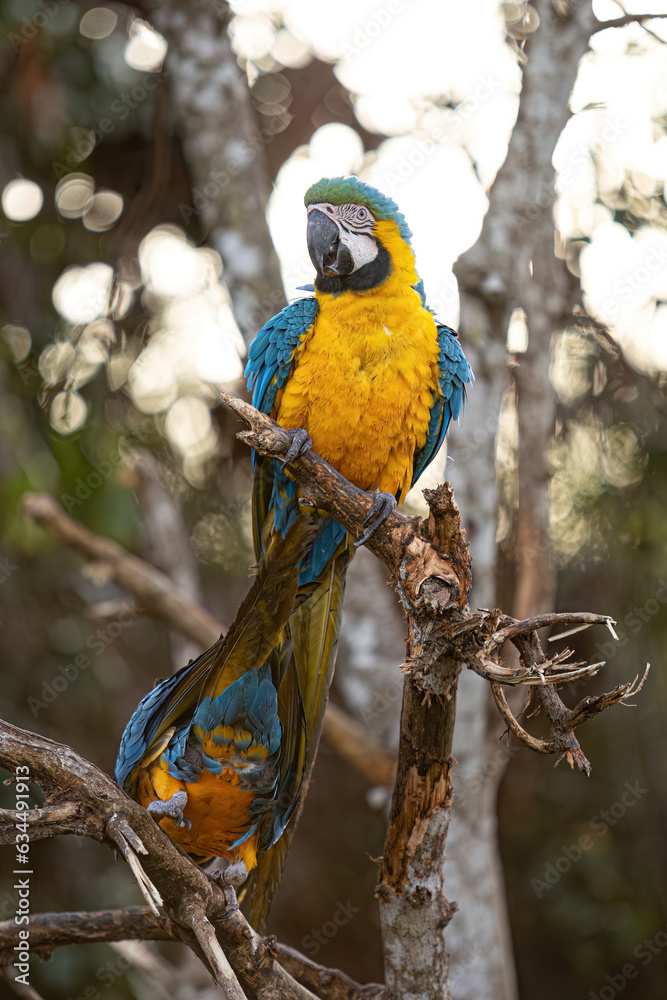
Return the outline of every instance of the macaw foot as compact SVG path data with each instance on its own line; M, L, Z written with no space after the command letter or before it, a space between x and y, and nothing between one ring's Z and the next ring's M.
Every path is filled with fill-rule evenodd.
M367 526L365 531L361 538L354 542L354 547L357 548L367 543L374 533L386 520L389 516L397 507L397 500L392 494L380 492L379 488L375 490L374 499L367 515L363 522Z
M209 877L222 888L227 907L224 917L231 916L239 907L236 895L236 889L244 883L248 876L248 870L243 860L233 863L227 862L225 867L217 869L209 873ZM223 863L226 859L220 859Z
M187 802L187 792L184 790L176 792L169 800L155 800L148 805L147 810L157 822L164 818L168 818L174 821L177 826L181 827L185 825L189 828L191 824L190 820L184 819L183 810Z
M296 429L287 429L287 432L293 440L287 452L284 460L282 464L282 469L284 469L288 463L292 462L312 448L312 440L306 430L301 427Z

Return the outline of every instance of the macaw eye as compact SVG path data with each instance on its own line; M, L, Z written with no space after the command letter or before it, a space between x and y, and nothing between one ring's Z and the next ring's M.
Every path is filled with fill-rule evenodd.
M358 219L363 220L367 218L368 214L367 210L364 208L359 208L357 211L357 215Z

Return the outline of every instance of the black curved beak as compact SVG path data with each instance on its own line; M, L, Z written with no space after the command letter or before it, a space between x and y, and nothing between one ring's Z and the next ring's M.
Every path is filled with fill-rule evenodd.
M350 274L354 269L354 264L351 253L345 245L340 242L340 236L338 228L334 222L317 209L309 213L307 231L307 247L312 262L319 276L342 276Z

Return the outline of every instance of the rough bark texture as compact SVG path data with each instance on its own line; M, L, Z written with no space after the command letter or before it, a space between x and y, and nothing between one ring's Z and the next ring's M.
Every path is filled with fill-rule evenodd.
M230 15L225 4L211 0L146 0L142 5L156 28L165 36L169 47L166 68L169 75L174 111L193 185L193 202L180 208L185 223L199 213L207 241L220 255L224 264L223 278L229 291L235 317L247 343L264 323L285 304L279 265L269 233L265 212L270 189L263 150L274 134L269 127L259 128L252 106L249 89L226 32Z
M450 753L455 713L455 684L464 665L491 682L504 719L523 743L542 753L559 753L588 773L589 766L573 732L577 724L636 695L642 685L626 684L596 699L585 699L571 711L560 701L557 684L597 671L599 665L566 664L567 653L546 659L535 630L554 623L606 623L606 617L588 614L544 615L524 622L484 609L472 614L466 602L471 583L470 558L450 483L425 493L430 512L428 522L393 512L371 537L367 545L385 562L407 617L409 641L401 726L401 749L378 891L386 961L386 998L449 998L448 960L442 931L455 909L442 894L445 841L452 798ZM239 911L229 913L229 895L177 848L148 814L93 765L65 746L0 722L0 763L15 776L20 765L45 792L45 806L30 813L0 810L0 844L15 844L17 823L29 822L31 841L66 832L90 837L118 850L129 865L154 917L167 934L184 942L203 961L230 1000L314 997L277 963L278 946L257 936ZM373 497L349 483L311 450L288 466L312 503L340 521L349 532L361 533ZM285 456L293 439L283 428L242 400L220 394L252 428L238 435L263 455ZM551 738L539 741L524 730L498 696L501 684L534 686L548 725ZM355 984L327 970L310 969L303 973L308 986L319 983L320 997L378 996L378 987L355 989ZM520 649L522 664L519 672L498 661L499 650L508 638ZM0 951L16 944L17 925L0 926ZM116 937L116 918L108 921L108 934ZM135 931L143 925L135 912L130 920ZM41 950L49 951L50 940L42 936ZM60 934L57 922L51 921L54 935ZM70 915L63 918L72 931ZM98 925L92 935L100 941Z
M70 819L69 832L90 837L118 850L131 866L155 916L163 927L192 948L209 966L228 996L243 998L238 982L248 997L276 998L288 997L294 1000L313 1000L313 994L296 983L278 964L270 946L254 933L239 911L227 916L228 905L220 887L179 850L160 829L147 812L126 796L111 779L68 747L2 722L0 726L0 765L14 773L17 765L29 766L31 779L41 785L47 796L47 804L73 800L81 807L81 817ZM0 843L14 844L15 832L11 821L1 823ZM225 950L228 971L215 968L216 950L222 954L219 943L210 941L217 934ZM46 824L31 829L31 839L52 835ZM4 929L4 945L12 927Z
M424 694L410 677L406 679L404 689L399 756L400 767L394 793L379 892L385 963L387 998L411 1000L447 1000L451 996L448 985L449 958L445 946L444 930L456 909L445 898L443 860L452 803L451 753L456 705L456 675L454 671L449 699L443 704L438 699L424 706Z
M529 41L518 116L505 162L492 187L489 209L479 241L463 258L457 269L463 287L488 317L495 344L504 343L512 310L520 306L525 310L529 335L527 351L519 357L515 372L519 426L519 515L516 551L518 582L515 610L525 617L552 606L554 578L548 555L548 471L545 454L553 432L556 400L548 379L551 337L570 317L579 291L577 282L554 252L554 222L555 178L552 160L554 148L570 114L569 101L581 58L588 49L590 35L597 25L590 3L558 4L559 10L568 7L568 13L559 17L551 0L534 3L541 24Z
M378 891L384 951L386 988L388 1000L449 999L449 958L445 946L444 930L457 908L446 900L444 889L444 856L452 802L452 744L456 711L456 685L463 665L446 642L430 668L438 683L425 685L422 671L412 669L428 648L433 628L446 629L461 622L461 605L466 601L471 580L469 554L451 488L444 487L437 491L424 491L431 512L428 525L435 551L448 556L459 583L447 596L433 588L434 580L425 580L418 605L408 606L408 655L404 685L398 763Z
M552 606L556 581L548 550L548 470L544 459L553 434L555 403L548 377L551 338L576 300L577 284L554 252L554 172L551 160L555 145L569 115L568 102L581 58L596 25L590 3L572 3L566 16L558 16L551 1L535 2L541 26L527 41L519 112L506 159L490 192L490 205L479 240L455 266L461 289L461 331L476 377L462 432L452 443L453 479L470 539L475 571L473 598L478 607L497 605L495 528L497 521L495 445L502 392L509 384L505 345L509 320L514 308L525 309L530 342L515 370L519 420L519 509L516 549L518 585L513 613L522 619ZM448 892L460 905L447 933L452 960L451 985L454 1000L514 1000L517 993L502 874L497 845L496 791L505 766L515 751L498 742L501 733L488 688L468 673L461 678L454 751L459 779L449 837L449 856L446 868Z

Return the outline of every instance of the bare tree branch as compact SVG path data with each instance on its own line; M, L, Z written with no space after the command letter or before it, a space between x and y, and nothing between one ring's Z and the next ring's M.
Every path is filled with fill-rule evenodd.
M174 941L178 939L164 916L158 920L146 906L130 906L111 910L43 913L31 915L30 930L30 950L47 959L55 948L75 944L106 943L125 941ZM385 988L379 984L358 984L339 970L326 967L314 962L296 950L271 938L264 939L267 947L281 965L298 983L316 993L320 1000L382 1000ZM0 967L14 958L13 947L19 940L19 929L14 920L0 921Z
M26 517L38 524L95 566L104 575L129 590L151 614L191 637L205 649L220 636L220 625L205 609L185 596L164 573L125 550L112 540L94 534L66 514L53 498L46 494L26 493L23 497L23 512Z
M30 811L30 840L35 841L65 833L71 832L72 823L77 822L91 831L93 826L88 827L86 813L78 802L67 801ZM16 810L0 810L0 845L14 844L15 838L15 828L17 823L23 821L24 813Z
M601 21L597 20L597 24L594 29L594 33L609 28L621 28L633 23L638 23L651 35L664 44L664 40L645 26L645 21L655 19L662 19L667 18L667 13L641 14L636 14L626 13L623 16L605 21ZM623 9L622 4L617 4Z
M543 615L520 623L497 611L471 613L466 602L471 581L470 558L450 484L424 493L431 512L428 521L394 512L371 537L369 546L389 567L408 622L408 654L406 659L399 759L378 891L385 949L386 1000L416 993L448 997L448 960L442 932L457 907L445 899L442 882L445 845L452 804L451 755L457 681L462 668L482 664L487 671L504 667L496 659L508 638L520 651L523 684L541 671L546 681L533 687L550 728L550 740L540 741L528 736L503 705L502 686L492 682L494 694L511 730L538 752L558 753L587 773L591 770L573 731L576 724L637 692L641 686L627 684L569 710L555 691L563 670L582 670L581 664L566 664L568 650L547 660L535 629L555 623L577 624L608 623L607 617L592 615ZM153 935L158 930L189 945L232 998L305 1000L315 994L288 975L277 960L279 946L256 935L239 912L229 915L223 890L178 849L147 813L92 764L67 747L0 722L0 764L12 771L22 764L46 792L46 806L24 817L39 836L64 832L81 833L119 850L130 866L150 909L131 916L136 931ZM349 531L359 534L373 497L350 484L311 450L289 465L309 502L337 518ZM238 435L264 455L285 455L292 439L279 425L240 399L222 397L251 427ZM328 998L364 996L340 975L311 968L300 977ZM46 916L40 947L46 952L73 931L48 925ZM80 551L92 545L107 555L110 549L83 529L75 533ZM15 813L0 816L3 840L8 841ZM126 554L110 543L116 566ZM0 927L0 950L7 945L7 931ZM106 918L106 933L116 934L112 918Z
M14 773L17 766L29 766L31 780L41 785L47 795L47 807L63 801L75 801L85 812L88 821L84 823L73 817L69 833L91 837L131 857L127 844L136 857L141 853L141 870L148 884L156 889L161 905L152 897L153 909L158 911L158 919L203 959L221 986L221 970L206 961L206 952L193 924L193 907L202 911L210 923L243 990L248 997L277 998L292 1000L313 1000L313 994L296 983L277 962L268 944L255 933L239 911L227 916L227 903L221 888L214 882L170 840L144 809L132 800L106 775L68 747L0 721L0 765ZM209 935L207 945L214 949ZM0 935L0 947L6 944Z
M176 940L173 932L164 918L158 919L152 913L149 907L139 906L129 906L122 909L94 911L83 911L30 914L30 949L47 959L55 948L73 944L95 943L128 940ZM18 927L13 919L0 923L0 966L13 957L12 949L19 940Z
M322 1000L384 1000L386 993L384 986L375 983L360 985L338 970L327 968L307 958L296 950L283 944L276 944L276 958L281 964L298 982L312 990Z
M67 545L102 572L132 593L150 615L161 620L191 639L201 651L213 644L224 630L223 626L199 604L187 596L160 570L130 553L111 540L94 534L68 515L49 494L26 493L23 497L24 514ZM341 709L331 704L326 709L323 737L331 746L375 784L392 784L395 762L368 733L364 727Z
M210 246L218 251L224 264L223 277L229 291L235 318L248 342L265 321L285 304L279 262L273 247L265 215L270 188L264 148L289 121L289 113L268 118L263 128L259 125L253 109L249 88L226 30L232 14L225 2L213 3L208 0L140 0L153 25L165 36L169 46L166 69L170 76L172 102L183 145L183 151L193 179L192 203L178 206L185 224L198 215Z

